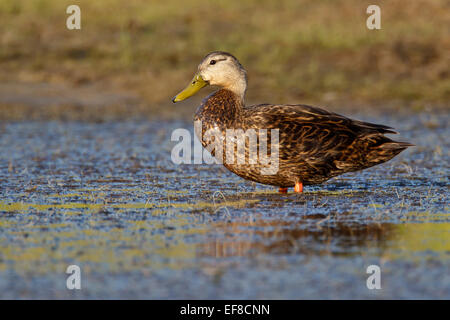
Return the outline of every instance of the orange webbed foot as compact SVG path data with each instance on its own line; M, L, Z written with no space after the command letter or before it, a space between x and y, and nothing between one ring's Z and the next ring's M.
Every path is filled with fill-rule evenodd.
M303 191L303 184L300 182L296 182L294 189L295 192L298 193L302 193Z
M279 189L279 193L287 194L286 193L288 192L288 188L284 188L280 187Z

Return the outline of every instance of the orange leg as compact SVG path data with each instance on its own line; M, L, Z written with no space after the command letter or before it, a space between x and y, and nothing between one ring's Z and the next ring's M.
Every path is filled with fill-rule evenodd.
M302 193L303 191L303 184L300 182L296 182L294 189L295 192L298 193Z
M279 193L287 193L288 192L288 188L284 188L280 187L279 189Z

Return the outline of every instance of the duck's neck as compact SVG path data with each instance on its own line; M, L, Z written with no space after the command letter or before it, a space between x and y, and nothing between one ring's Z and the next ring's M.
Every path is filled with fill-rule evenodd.
M244 104L244 99L247 87L247 78L245 72L244 74L239 76L239 77L233 79L233 81L230 81L223 86L224 89L233 92L241 101L243 106Z
M198 111L196 118L200 119L203 121L214 122L218 125L223 124L230 125L238 121L240 123L242 115L242 109L244 106L244 102L242 98L235 93L227 89L221 89L208 97L204 102Z

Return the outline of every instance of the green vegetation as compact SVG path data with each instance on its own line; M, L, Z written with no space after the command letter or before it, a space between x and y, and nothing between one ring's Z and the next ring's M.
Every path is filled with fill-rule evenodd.
M249 72L248 98L252 102L360 104L366 105L390 102L419 109L428 104L445 106L450 98L449 56L450 48L450 36L448 2L444 0L418 1L380 1L382 30L367 30L366 25L366 8L372 2L355 0L323 1L275 0L241 1L168 0L164 1L135 0L126 2L117 0L77 1L82 13L82 30L67 30L65 9L74 1L48 0L1 0L0 8L0 83L42 82L60 84L73 88L84 86L95 86L95 91L125 92L135 95L140 102L136 108L145 113L158 110L191 79L197 64L206 53L215 50L229 51L238 57ZM11 110L4 101L3 116Z

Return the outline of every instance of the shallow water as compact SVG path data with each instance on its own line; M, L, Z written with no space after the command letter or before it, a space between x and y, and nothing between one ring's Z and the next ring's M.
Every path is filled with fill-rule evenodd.
M169 155L174 144L169 138L173 129L182 127L192 130L192 124L180 122L113 122L99 123L63 122L0 123L0 298L239 298L379 298L450 298L450 222L448 198L449 178L449 116L420 114L399 118L360 118L393 126L403 135L399 139L417 144L388 163L361 172L343 175L318 186L306 186L303 194L279 195L274 188L245 181L217 165L174 165ZM82 290L66 289L66 267L73 264L81 267ZM368 290L366 268L373 264L381 267L381 290Z

